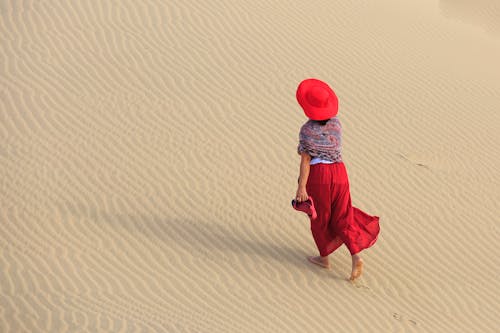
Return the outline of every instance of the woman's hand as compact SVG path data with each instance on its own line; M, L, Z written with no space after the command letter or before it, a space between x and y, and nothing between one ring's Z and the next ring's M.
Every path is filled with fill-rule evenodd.
M305 187L300 187L297 189L296 196L296 201L301 202L306 201L309 197L308 195Z

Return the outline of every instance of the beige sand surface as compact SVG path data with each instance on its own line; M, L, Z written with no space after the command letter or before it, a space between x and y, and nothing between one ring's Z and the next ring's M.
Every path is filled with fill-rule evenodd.
M498 206L500 199L500 26L498 1L379 0L375 1L168 0L72 1L3 0L0 9L0 332L498 332L500 325L500 218ZM349 170L354 205L382 218L379 243L364 253L365 273L354 285L347 281L351 261L344 246L330 258L334 270L327 272L308 263L305 256L317 254L305 217L290 208L298 173L297 134L305 118L295 100L296 85L307 76L327 80L340 96L340 118L344 127L344 159Z

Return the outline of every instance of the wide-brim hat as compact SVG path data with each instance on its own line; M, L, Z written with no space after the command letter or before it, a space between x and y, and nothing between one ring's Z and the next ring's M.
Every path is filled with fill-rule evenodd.
M306 116L313 120L326 120L336 116L338 112L338 99L334 91L324 82L320 80L311 78L302 81L297 88L296 95L297 100L303 109Z

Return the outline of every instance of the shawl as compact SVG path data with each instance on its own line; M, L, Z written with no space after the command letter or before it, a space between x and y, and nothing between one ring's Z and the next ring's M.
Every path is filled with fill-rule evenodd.
M337 117L333 117L324 125L322 125L316 121L310 120L308 121L301 127L299 135L299 144L297 150L298 154L306 152L312 157L334 162L342 162L341 152L342 146L342 130L340 122Z

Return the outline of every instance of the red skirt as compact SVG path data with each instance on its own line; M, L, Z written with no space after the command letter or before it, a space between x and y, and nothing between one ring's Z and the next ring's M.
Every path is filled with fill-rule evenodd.
M357 208L352 206L351 202L349 182L344 163L321 164L311 165L306 190L313 199L318 216L315 220L311 220L311 232L321 256L326 256L330 254L344 243L352 255L372 246L376 241L380 230L379 223L379 217L369 215Z

